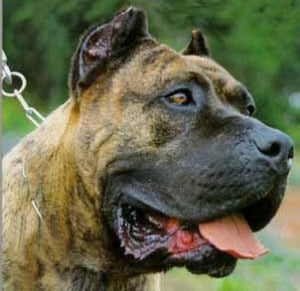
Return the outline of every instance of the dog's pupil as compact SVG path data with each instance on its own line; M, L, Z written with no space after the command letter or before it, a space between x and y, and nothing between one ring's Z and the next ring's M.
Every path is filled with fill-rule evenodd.
M187 96L185 96L185 95L181 93L182 94L176 94L171 96L171 100L173 103L180 104L186 104L188 100Z

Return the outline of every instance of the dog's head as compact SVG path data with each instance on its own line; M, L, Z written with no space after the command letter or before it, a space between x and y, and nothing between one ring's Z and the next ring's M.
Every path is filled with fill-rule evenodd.
M75 144L78 166L88 191L99 193L99 217L107 226L107 232L115 239L111 246L120 262L128 261L127 271L133 273L143 273L164 270L173 266L186 266L192 273L206 273L212 276L225 276L232 271L238 258L255 258L266 251L253 239L252 232L264 227L275 214L282 200L293 153L292 142L288 136L263 124L252 116L255 109L254 100L246 88L211 58L204 38L199 31L193 31L191 42L183 52L178 53L166 46L158 43L148 33L144 13L137 8L127 8L108 23L91 28L84 36L74 56L70 79L70 87L79 109L79 125Z

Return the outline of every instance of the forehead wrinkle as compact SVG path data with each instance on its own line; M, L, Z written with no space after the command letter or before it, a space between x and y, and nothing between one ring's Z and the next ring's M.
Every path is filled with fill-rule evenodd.
M185 73L183 58L176 52L164 46L159 46L159 47L142 52L130 61L130 62L120 69L114 79L115 85L125 88L127 92L131 92L138 95L146 95L162 89L166 84L184 77ZM129 79L128 76L135 76Z
M142 64L145 65L144 70L152 69L156 71L155 76L157 77L156 81L159 83L161 81L169 82L172 80L176 80L189 81L194 78L200 84L206 84L210 82L203 73L208 66L209 68L209 63L215 64L216 70L226 72L222 67L218 65L214 62L209 60L210 59L195 56L185 56L175 51L164 45L160 45L160 46L150 50L146 53L142 61ZM192 59L195 57L196 62ZM187 61L189 58L192 60Z
M170 62L172 59L180 57L179 56L179 54L174 51L166 46L164 45L158 45L160 46L143 51L139 58L142 66L155 63L157 62L161 64Z
M186 58L188 63L190 67L195 67L203 73L211 82L217 95L223 102L230 103L234 100L241 99L241 94L248 96L245 100L239 100L244 103L248 102L253 99L247 90L248 89L237 80L225 69L220 65L213 60L207 57L187 56Z

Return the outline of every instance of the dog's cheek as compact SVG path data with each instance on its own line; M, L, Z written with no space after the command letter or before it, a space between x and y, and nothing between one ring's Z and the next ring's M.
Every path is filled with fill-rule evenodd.
M174 139L177 135L177 130L174 125L173 126L171 122L165 120L162 118L158 117L152 124L150 130L152 139L151 140L151 141L155 147L160 147L164 145Z

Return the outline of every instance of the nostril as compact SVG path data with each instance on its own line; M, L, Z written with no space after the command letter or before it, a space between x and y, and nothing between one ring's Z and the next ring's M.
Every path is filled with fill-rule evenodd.
M259 127L254 131L253 140L256 147L258 158L264 160L264 162L268 161L270 166L279 174L286 174L290 171L292 164L292 159L294 155L294 144L291 138L287 135L283 133L278 130L262 126L260 129Z
M266 145L264 148L259 147L259 150L264 154L271 157L275 157L279 155L281 150L281 147L279 143L275 142L272 142L274 143L270 143L267 147Z

